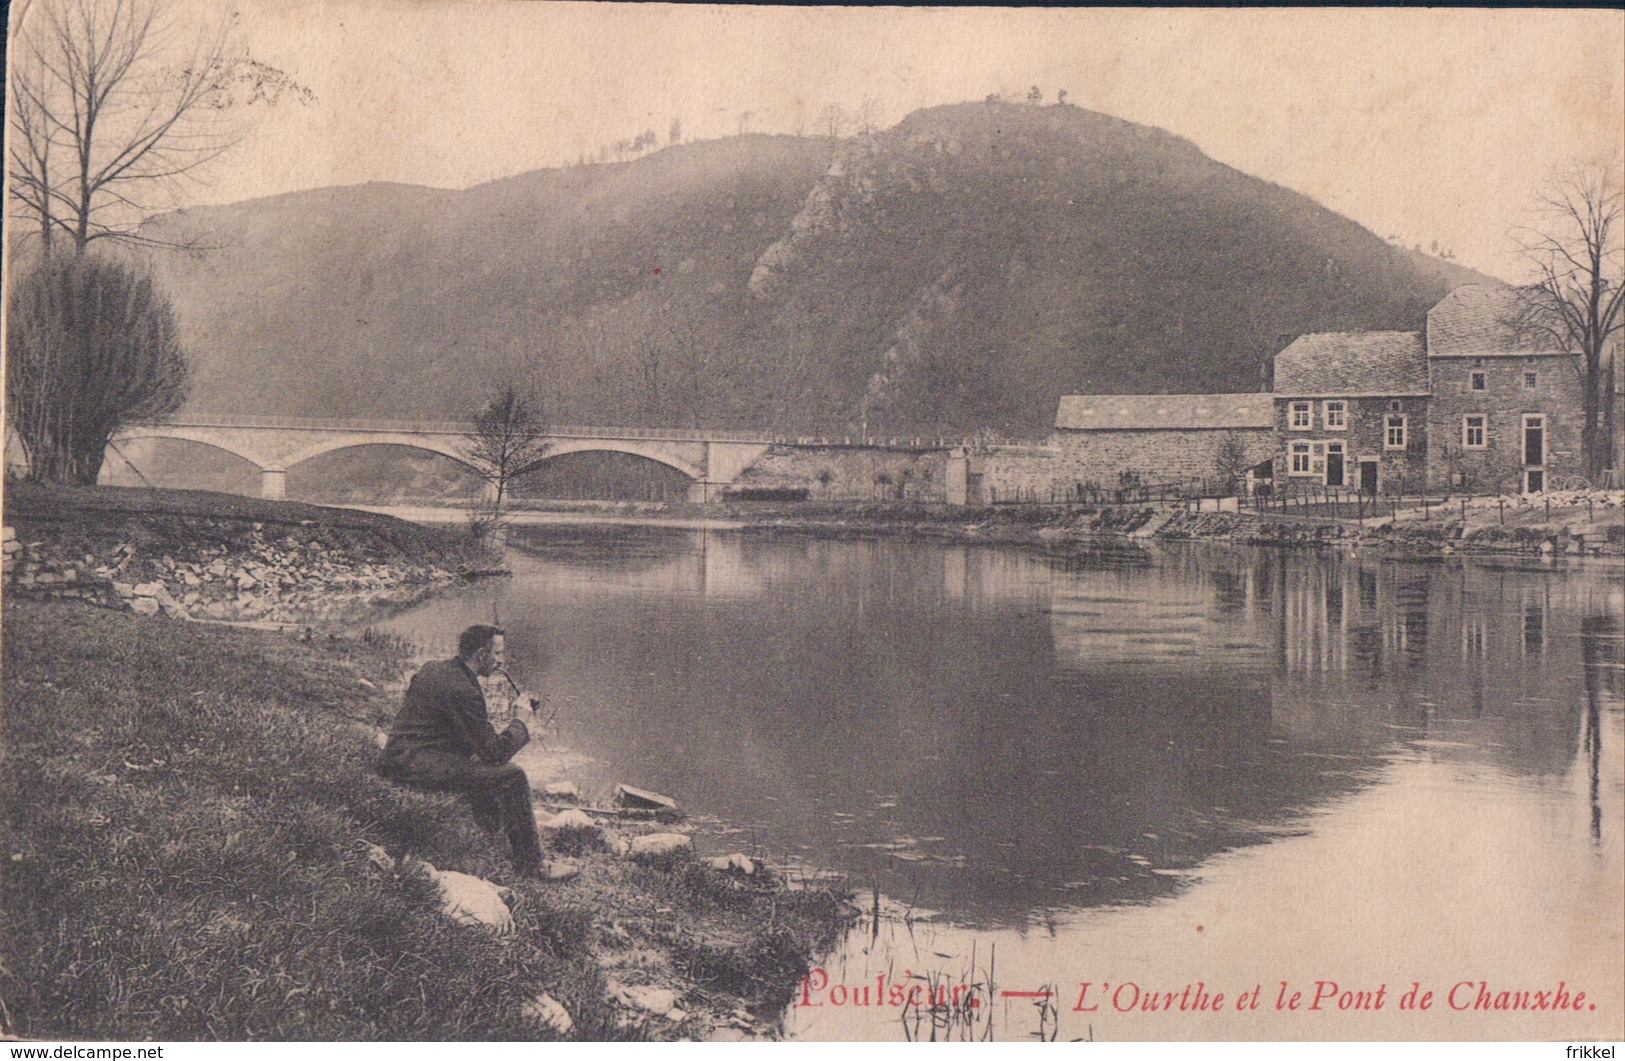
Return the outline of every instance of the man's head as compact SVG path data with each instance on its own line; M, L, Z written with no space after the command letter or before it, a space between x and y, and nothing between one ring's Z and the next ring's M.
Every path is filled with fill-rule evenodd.
M500 671L505 663L504 631L496 626L480 624L467 627L459 637L458 652L459 658L477 675L485 677Z

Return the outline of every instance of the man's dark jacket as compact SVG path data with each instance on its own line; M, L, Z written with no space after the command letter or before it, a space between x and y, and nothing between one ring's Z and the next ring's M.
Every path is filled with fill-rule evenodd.
M515 718L500 735L492 727L481 686L475 674L459 659L426 663L413 678L406 692L402 708L393 725L380 761L386 764L423 749L478 759L493 765L505 763L531 739L526 726Z

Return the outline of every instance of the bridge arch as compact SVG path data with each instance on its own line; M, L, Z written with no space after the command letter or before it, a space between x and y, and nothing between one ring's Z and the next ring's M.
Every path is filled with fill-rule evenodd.
M706 479L705 473L690 463L662 450L658 442L650 443L630 441L586 439L553 440L542 459L525 471L532 471L541 467L554 458L577 453L608 452L621 453L642 458L671 468L688 477L691 481L700 482Z
M248 452L243 448L225 444L218 439L218 433L210 433L209 437L202 437L202 433L188 431L184 429L135 427L122 430L110 441L114 447L141 441L179 441L207 447L227 454L252 464L258 470L263 471L276 465L260 455Z
M281 466L285 469L326 454L348 449L376 446L393 446L429 452L452 460L465 467L478 471L469 461L463 449L454 443L425 435L370 433L363 435L343 436L321 440L291 452Z

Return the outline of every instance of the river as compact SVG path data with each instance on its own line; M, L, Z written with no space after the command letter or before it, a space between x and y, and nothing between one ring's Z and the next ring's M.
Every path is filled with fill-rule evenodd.
M699 814L702 851L750 850L794 871L838 873L887 916L860 924L810 979L784 1016L784 1034L794 1038L1465 1039L1622 1037L1625 1008L1625 811L1625 597L1616 568L1494 566L1207 545L1108 546L1064 560L1012 549L723 531L559 526L524 530L535 551L511 556L514 575L431 601L390 621L390 628L427 647L444 645L471 621L505 625L513 670L546 689L579 784L601 794L616 780L665 792ZM909 1001L959 986L964 1005L925 1013Z

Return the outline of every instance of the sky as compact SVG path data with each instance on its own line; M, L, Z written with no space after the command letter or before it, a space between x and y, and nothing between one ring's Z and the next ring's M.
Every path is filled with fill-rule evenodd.
M854 112L866 104L887 126L919 107L981 99L996 91L1020 99L1036 84L1049 104L1065 88L1069 102L1183 135L1216 160L1308 195L1386 238L1449 250L1463 263L1514 281L1521 277L1510 230L1530 218L1530 200L1558 167L1625 157L1625 12L1532 10L1288 10L768 7L554 2L550 0L240 0L229 8L238 45L312 90L314 101L255 108L255 131L190 194L196 202L222 202L312 187L380 180L456 188L595 155L600 146L653 130L663 146L675 118L689 140L751 132L811 132L830 103ZM163 0L201 22L220 16L219 0Z

